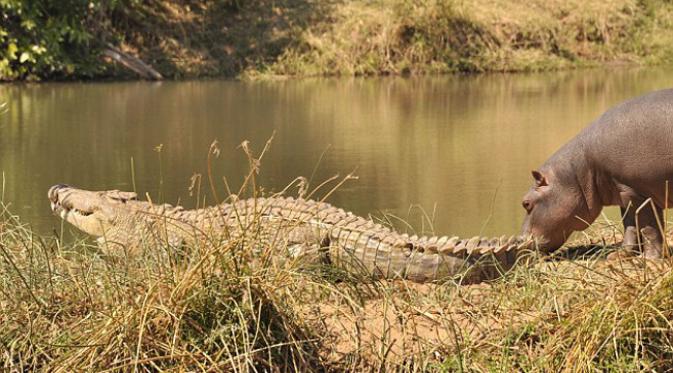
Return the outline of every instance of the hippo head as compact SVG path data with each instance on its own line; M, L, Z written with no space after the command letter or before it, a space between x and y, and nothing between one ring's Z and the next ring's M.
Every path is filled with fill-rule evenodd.
M541 248L548 252L552 252L562 246L572 232L586 228L586 223L581 218L585 200L580 188L571 182L564 182L565 179L575 180L571 178L560 177L551 170L544 170L540 171L532 171L534 184L524 196L522 204L526 212L521 234L532 235L537 239Z

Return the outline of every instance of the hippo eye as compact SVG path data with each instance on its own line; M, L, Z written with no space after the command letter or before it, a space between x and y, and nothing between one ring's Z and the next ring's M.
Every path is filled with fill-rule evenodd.
M523 208L529 213L530 213L533 207L532 203L530 201L524 200L522 203Z

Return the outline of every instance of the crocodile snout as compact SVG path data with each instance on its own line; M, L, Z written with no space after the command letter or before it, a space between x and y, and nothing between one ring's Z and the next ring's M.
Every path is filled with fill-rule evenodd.
M50 188L48 192L48 196L49 200L53 203L58 203L59 201L59 197L58 192L60 189L69 188L69 186L65 184L56 184Z

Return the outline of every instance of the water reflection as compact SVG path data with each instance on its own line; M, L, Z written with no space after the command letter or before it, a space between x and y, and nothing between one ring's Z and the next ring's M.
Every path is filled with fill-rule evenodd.
M360 180L348 182L328 199L334 204L364 214L385 211L406 218L412 210L411 222L420 229L420 206L433 221L435 231L463 235L517 233L523 215L518 201L530 183L529 171L544 161L551 153L609 107L629 97L672 85L673 69L626 69L617 71L596 70L526 75L449 76L421 78L349 79L327 79L257 83L218 81L144 83L59 83L0 86L0 101L6 101L8 111L0 116L0 169L5 175L5 201L12 204L12 211L44 233L60 224L50 214L45 196L48 185L63 182L92 189L132 189L131 169L134 164L137 189L157 197L160 188L165 201L195 204L187 191L192 174L205 172L208 147L217 138L222 152L213 167L217 181L224 176L236 187L248 167L238 143L250 139L253 149L259 150L275 131L271 150L264 159L258 182L268 190L280 190L298 175L312 176L314 185L333 175L355 171ZM154 148L163 143L161 153Z

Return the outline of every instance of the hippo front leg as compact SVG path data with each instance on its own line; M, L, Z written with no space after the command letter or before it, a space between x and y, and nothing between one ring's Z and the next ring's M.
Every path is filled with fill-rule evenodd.
M663 213L661 209L648 202L644 205L646 200L642 198L633 198L628 201L625 207L621 207L624 227L624 239L622 244L623 248L630 252L641 251L644 258L661 258L663 243L663 236L658 222L663 222Z

